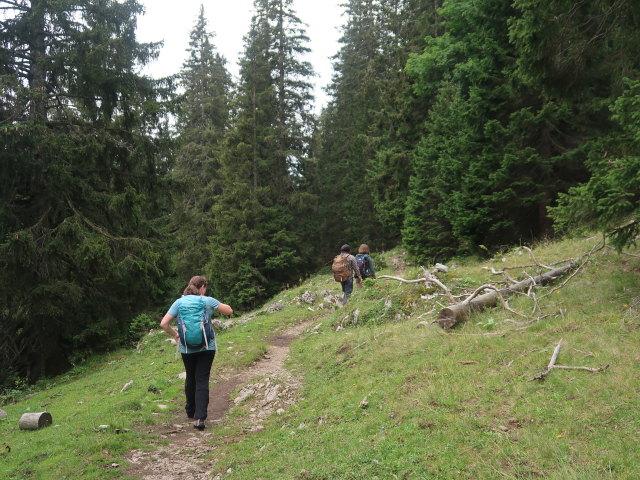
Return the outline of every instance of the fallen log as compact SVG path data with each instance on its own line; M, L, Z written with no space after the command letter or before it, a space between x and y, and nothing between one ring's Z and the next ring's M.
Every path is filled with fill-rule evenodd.
M482 295L477 296L473 295L462 302L456 303L444 308L439 312L438 317L435 321L443 328L447 329L467 318L472 312L495 306L500 298L506 295L524 290L531 285L543 285L552 281L571 270L575 269L579 267L579 262L573 261L568 264L559 268L544 273L535 277L530 277L515 284L499 290L493 290Z
M22 430L35 430L51 425L52 421L52 417L50 413L46 412L39 412L35 413L24 413L21 417L19 421L19 428Z

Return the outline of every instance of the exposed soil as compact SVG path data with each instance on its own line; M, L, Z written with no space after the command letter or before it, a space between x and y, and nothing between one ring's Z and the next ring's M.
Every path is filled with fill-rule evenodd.
M264 357L243 371L230 376L222 372L218 373L221 379L214 387L210 388L207 427L203 432L193 429L193 421L187 419L185 414L176 417L172 423L153 427L147 431L168 442L150 453L135 449L127 457L131 465L127 472L127 476L144 480L215 480L220 477L210 472L216 465L210 454L216 448L209 445L208 437L217 434L215 427L223 422L229 409L237 405L244 405L249 411L243 430L246 434L264 429L261 423L269 415L282 413L289 406L294 403L301 384L298 379L285 369L284 364L288 356L290 343L301 336L312 322L305 322L294 327L283 334L270 339L270 344ZM245 385L234 399L230 395L242 385ZM242 441L236 438L225 438L226 443Z

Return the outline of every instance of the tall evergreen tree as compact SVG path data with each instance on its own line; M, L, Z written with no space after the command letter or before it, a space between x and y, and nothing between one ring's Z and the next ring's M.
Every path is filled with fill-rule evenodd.
M377 70L383 28L377 20L381 16L379 0L350 0L346 6L347 19L340 42L342 46L334 61L334 75L328 90L332 98L321 117L318 148L315 153L318 163L317 189L320 200L320 244L318 249L327 257L344 242L372 242L382 231L382 227L375 214L371 192L367 179L369 160L374 155L375 147L368 137L369 130L374 122L373 115L381 95L377 82L381 72Z
M610 2L601 1L583 2L554 1L544 5L531 1L518 1L514 4L522 13L521 18L512 24L512 38L521 53L519 62L520 72L525 81L538 86L549 96L560 96L570 99L576 110L574 121L579 122L588 135L581 148L591 175L588 181L571 189L567 195L561 195L559 205L551 210L557 229L563 231L585 226L599 229L608 235L617 247L622 248L635 241L640 231L640 163L637 156L640 136L640 126L637 113L640 105L640 66L637 61L640 38L637 34L640 23L640 3L621 0ZM547 50L553 54L546 57L540 53Z
M398 241L403 220L404 207L412 161L411 152L419 135L425 107L423 100L413 95L410 79L403 70L410 53L422 51L426 33L435 33L437 26L436 3L431 0L351 0L347 6L348 19L341 39L342 47L336 58L335 73L329 90L333 99L323 114L318 153L319 167L319 190L323 197L325 245L333 249L345 240L366 241L380 248Z
M142 10L137 1L41 0L2 0L3 17L0 30L0 86L1 90L0 127L3 142L0 154L0 320L5 330L1 343L0 383L12 374L33 378L56 371L92 348L106 346L127 330L127 322L162 291L163 263L153 220L163 206L160 185L166 166L160 159L161 144L159 90L150 80L137 74L137 68L154 57L157 46L135 42L136 17Z
M214 227L212 208L214 198L221 193L220 174L220 160L222 140L229 127L230 113L231 78L225 66L226 60L218 53L212 42L213 35L207 31L207 23L202 5L197 20L190 34L189 55L179 75L183 92L178 99L177 127L178 139L175 168L172 173L176 191L173 215L178 257L176 269L179 278L186 279L198 272L202 272L208 260L206 245Z
M588 122L589 100L576 102L567 96L552 96L533 82L525 81L518 62L526 62L512 41L520 13L511 2L506 0L448 1L442 8L446 30L442 35L430 38L423 54L410 60L408 70L417 77L416 87L421 95L432 98L434 103L425 126L426 134L415 151L415 171L405 219L404 242L411 252L423 258L450 254L458 250L474 251L481 245L496 247L522 241L529 241L550 232L551 223L546 210L555 200L558 194L587 177L583 155L580 149L589 131L600 128Z
M312 74L311 66L300 57L307 51L304 27L291 8L291 0L255 0L256 13L245 41L245 50L242 58L234 128L226 138L220 178L223 184L222 193L216 198L214 208L216 228L210 242L211 260L209 267L215 290L228 296L232 302L241 306L251 306L273 294L288 283L297 280L307 267L302 256L304 231L309 216L304 210L305 181L304 176L313 118L310 113L311 89L309 79Z

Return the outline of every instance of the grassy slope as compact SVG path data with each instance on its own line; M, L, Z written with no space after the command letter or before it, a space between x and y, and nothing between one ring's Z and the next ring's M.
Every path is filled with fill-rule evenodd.
M289 368L304 380L305 387L296 406L267 420L264 431L246 435L247 421L241 404L210 440L215 444L213 473L223 473L224 479L370 479L381 478L434 479L502 479L535 478L564 479L640 479L640 395L640 341L638 337L640 304L640 259L603 250L563 288L539 301L543 312L552 315L521 328L526 320L500 308L477 314L448 334L435 326L417 327L418 321L434 319L435 314L422 315L438 305L419 296L429 293L422 284L404 284L391 280L378 280L357 291L347 307L333 312L290 301L305 291L340 290L328 275L318 275L299 287L282 293L275 299L289 305L277 314L256 316L251 322L220 335L215 369L241 368L261 355L269 332L310 317L323 324L316 332L293 344ZM146 336L140 352L124 351L99 359L53 381L41 392L5 409L11 418L0 422L0 443L11 445L11 453L0 456L0 478L123 478L122 469L104 468L114 462L123 464L122 455L134 448L151 448L155 439L134 426L170 420L170 414L157 408L160 402L178 411L181 385L177 377L182 367L161 334ZM482 266L502 267L532 263L528 253L518 249L488 262L462 261L440 280L458 292L495 280ZM567 240L536 247L538 261L548 263L583 254L598 240ZM544 381L527 381L545 368L560 337L564 339L558 364L596 366L612 364L604 374L555 369ZM52 413L56 426L35 432L20 432L16 421L24 410L39 411L46 408ZM510 300L511 307L520 312L531 313L532 300L521 296ZM401 275L415 279L419 269L410 267ZM379 263L392 265L389 254L379 257ZM121 394L122 385L133 378L133 386ZM110 424L108 431L94 431L99 424ZM358 325L352 325L354 311L359 310ZM239 443L225 441L225 437L242 438ZM148 391L150 385L160 389L159 394ZM363 398L369 407L359 407Z

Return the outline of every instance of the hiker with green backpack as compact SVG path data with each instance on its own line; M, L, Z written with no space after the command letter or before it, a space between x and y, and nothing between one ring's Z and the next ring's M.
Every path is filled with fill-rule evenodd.
M362 277L357 265L355 257L350 254L350 246L346 244L341 247L341 253L334 258L332 264L332 269L335 280L341 283L343 293L342 306L346 305L347 301L353 290L353 283L354 275L357 276L358 285L361 286L362 282Z
M212 314L214 310L226 315L230 315L234 312L229 305L224 304L212 297L205 296L207 285L207 278L200 276L193 276L185 289L182 297L177 299L172 305L161 321L160 325L163 330L173 337L178 344L186 371L185 388L185 395L186 399L185 410L188 418L195 420L194 427L200 430L205 429L205 422L209 400L209 377L216 350L215 334L212 325ZM169 325L174 318L177 320L177 332Z

